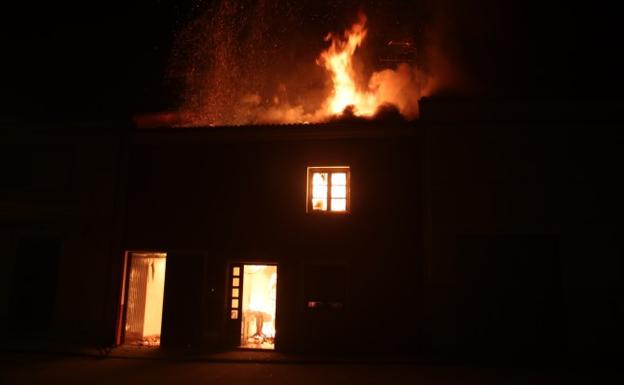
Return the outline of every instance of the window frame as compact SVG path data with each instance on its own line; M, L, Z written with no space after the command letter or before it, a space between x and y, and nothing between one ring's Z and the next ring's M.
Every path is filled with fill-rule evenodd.
M307 166L307 173L306 208L306 212L310 214L331 215L343 215L351 213L351 186L350 177L351 171L349 166ZM345 211L331 211L331 187L332 189L331 177L333 173L346 173L346 184ZM313 196L312 191L313 187L312 180L313 173L327 173L328 175L327 193L326 197L327 203L327 210L313 210Z

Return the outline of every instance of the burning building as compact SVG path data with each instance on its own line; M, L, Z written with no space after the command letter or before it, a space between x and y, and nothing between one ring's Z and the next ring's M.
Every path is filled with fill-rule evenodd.
M224 5L219 14L210 16L218 21L202 23L199 30L191 28L193 35L205 36L211 43L197 42L184 35L192 44L184 49L193 53L189 59L177 67L177 76L184 79L185 89L181 110L185 125L227 125L317 123L327 122L341 115L370 118L391 106L407 119L412 120L418 116L418 101L440 86L439 75L416 58L414 45L409 41L376 41L376 50L370 47L368 16L360 12L351 26L342 31L325 32L311 40L326 44L296 55L283 53L274 48L292 44L285 38L280 39L265 30L248 32L243 21L237 22L227 17L228 6ZM379 51L383 60L369 64L362 50L368 48L367 52ZM273 54L272 62L266 63L268 54ZM286 63L279 62L281 57L289 59ZM258 44L266 49L253 49ZM266 17L261 8L260 15Z
M621 189L613 177L621 159L617 146L619 120L606 105L582 110L565 105L513 104L431 100L421 103L421 120L409 123L397 121L353 121L323 124L129 129L59 131L14 135L3 153L30 172L5 174L3 194L3 252L6 257L3 326L14 338L85 343L271 349L283 351L360 352L444 355L549 357L614 351L622 337L616 325L621 298L619 230L612 226L621 213ZM571 110L585 114L570 121ZM588 126L601 135L586 136Z
M272 349L289 352L404 354L432 357L549 357L617 351L623 339L618 322L622 313L620 227L622 189L617 182L621 160L619 105L554 102L505 102L500 100L428 98L437 78L409 63L373 73L363 81L354 69L353 54L368 34L364 16L344 32L327 35L325 46L312 65L332 76L313 108L291 100L286 86L271 98L254 90L225 90L239 99L229 104L218 84L209 83L209 108L189 108L177 114L141 117L135 126L129 120L57 126L24 122L14 125L1 143L4 169L0 193L2 235L0 249L4 256L1 324L15 344L26 340L220 349ZM223 75L229 61L220 57L213 79L236 78L236 71ZM410 41L391 42L412 53Z
M226 128L144 129L133 133L125 223L125 241L129 256L149 250L168 254L165 298L178 298L164 305L162 344L182 345L209 344L294 350L316 350L334 343L346 349L362 345L355 339L370 326L387 324L399 301L420 302L421 226L420 222L403 223L399 218L411 215L421 217L420 151L410 152L420 146L419 131L406 123L388 123L383 131L367 121L354 124L231 127ZM385 282L383 288L372 284L371 279L384 280L397 274L403 252L412 256L402 263L413 278L413 285L402 287L401 280ZM380 253L396 250L384 264L371 263ZM417 324L420 305L407 311ZM401 210L391 210L389 203L400 202ZM395 174L401 168L410 178ZM369 307L376 307L378 311L368 314Z

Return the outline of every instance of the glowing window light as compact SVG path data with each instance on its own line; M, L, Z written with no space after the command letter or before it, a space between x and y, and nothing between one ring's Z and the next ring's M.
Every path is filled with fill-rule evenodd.
M349 167L341 166L343 167L308 167L308 211L319 212L324 212L345 213L349 211L350 192L349 183Z
M346 199L332 199L331 202L331 210L334 211L340 212L342 211L346 211Z
M332 185L341 185L346 186L346 173L342 172L334 172L336 173L332 173L331 180Z

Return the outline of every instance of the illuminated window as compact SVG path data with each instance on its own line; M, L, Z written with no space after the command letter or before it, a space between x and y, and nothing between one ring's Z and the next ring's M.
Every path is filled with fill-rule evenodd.
M349 211L350 205L350 168L344 167L308 167L308 173L307 177L308 189L307 212L325 212L344 213Z
M240 303L239 298L240 300L241 274L241 266L237 265L231 267L231 294L230 319L239 319Z

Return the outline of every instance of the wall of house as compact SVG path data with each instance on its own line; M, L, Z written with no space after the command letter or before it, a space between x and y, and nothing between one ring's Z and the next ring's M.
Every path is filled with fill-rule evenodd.
M0 140L1 146L2 187L0 191L0 222L2 247L3 274L7 274L0 297L1 323L11 331L10 336L17 340L30 339L105 343L110 337L110 319L114 319L108 306L111 288L111 258L118 232L116 225L116 198L123 124L102 125L60 126L24 123L6 130Z
M280 267L278 294L278 347L285 350L362 351L387 351L477 359L540 358L573 355L588 357L598 351L613 352L623 335L617 327L622 311L621 233L617 224L622 213L621 192L617 179L618 165L622 163L617 132L612 121L520 120L430 120L421 122L411 135L327 138L245 140L186 133L139 136L132 148L125 248L171 251L169 262L180 252L180 265L196 266L189 275L200 269L201 282L179 292L196 297L185 314L203 314L190 329L194 337L178 335L169 341L200 341L209 345L224 342L226 271L229 262L278 262ZM352 213L345 216L319 216L305 213L306 166L343 165L351 166ZM309 282L331 282L330 276L344 276L344 290L345 306L342 311L312 311L304 306L307 292L322 290ZM188 316L163 322L176 330Z
M159 140L147 134L132 145L125 247L132 250L162 250L168 253L165 303L169 289L178 282L170 280L169 270L178 260L202 266L202 283L194 301L204 308L195 310L197 325L186 328L203 337L204 344L218 343L223 337L226 301L225 293L227 264L231 262L275 262L279 264L278 311L279 348L286 350L313 350L326 349L359 351L373 347L378 350L418 350L421 320L422 206L421 154L417 136L387 136L316 139L271 138L260 140L216 140L187 133L170 133ZM306 178L307 166L349 165L351 169L351 213L347 215L315 215L306 213ZM344 267L346 298L343 309L306 309L306 274L312 276L310 266L325 266L328 273ZM168 320L166 302L163 328L177 328L187 320ZM169 338L172 344L184 340L184 335ZM167 344L167 331L163 329L163 344Z
M17 337L109 344L114 340L125 250L167 252L162 345L215 347L232 341L226 315L228 264L235 262L270 262L279 264L277 325L279 350L296 351L398 352L447 357L536 357L540 355L602 358L614 355L623 340L622 231L619 222L624 213L619 165L623 163L619 127L614 119L546 119L431 119L425 118L412 128L377 125L318 126L175 129L137 131L128 140L123 124L38 129L34 126L15 127L0 138L0 251L4 268L0 271L0 325ZM328 216L306 214L306 167L348 164L351 168L351 214ZM342 309L308 310L306 300L315 295L345 303ZM21 312L33 303L52 305L46 314ZM39 283L28 292L25 277ZM48 320L37 330L36 318ZM46 287L50 296L35 295Z
M431 121L427 127L427 202L429 226L426 234L428 254L425 282L427 332L433 351L485 357L515 355L526 357L563 357L567 354L600 359L611 356L622 342L621 321L623 305L622 298L622 234L619 222L623 212L621 184L616 176L624 159L619 149L623 141L614 121L520 121L498 120L474 122Z
M0 327L4 328L8 327L8 318L10 313L9 306L11 299L12 285L15 260L11 234L7 229L0 234L0 256L3 267L0 272Z

